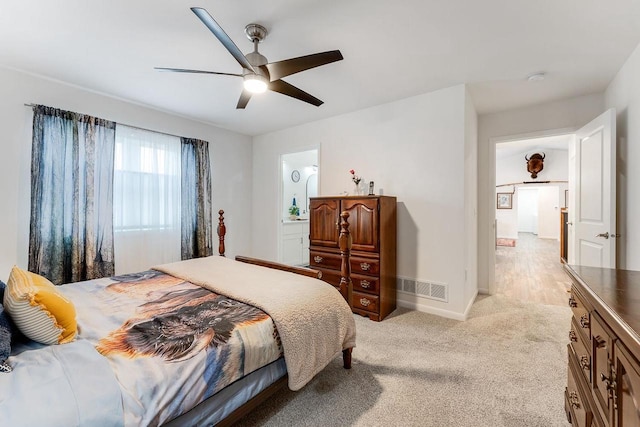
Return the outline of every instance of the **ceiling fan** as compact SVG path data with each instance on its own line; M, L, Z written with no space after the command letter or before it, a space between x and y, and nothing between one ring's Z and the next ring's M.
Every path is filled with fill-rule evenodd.
M319 107L323 101L280 79L282 78L306 70L338 61L343 59L341 52L336 50L308 55L276 62L268 63L267 58L258 52L258 44L267 36L267 31L263 26L251 23L245 27L245 33L254 46L254 51L244 55L222 28L205 9L194 7L190 9L218 39L242 67L242 74L187 69L156 67L155 70L185 73L193 73L223 75L240 77L244 78L244 87L237 105L236 109L244 109L249 101L253 93L260 93L269 90L283 94Z

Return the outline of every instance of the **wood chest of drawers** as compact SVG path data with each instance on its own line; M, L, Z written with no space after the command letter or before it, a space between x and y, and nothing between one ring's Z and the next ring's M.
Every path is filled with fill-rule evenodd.
M379 322L396 308L396 198L388 196L352 196L350 197L316 197L310 199L310 266L323 272L322 279L339 288L341 276L341 259L338 246L339 230L339 215L343 210L349 213L349 228L352 239L350 263L352 281L348 289L340 290L354 312L368 317Z
M575 426L619 427L624 426L640 426L640 272L564 265L564 269L572 280L569 303L573 313L569 331L567 387L565 393L565 409L568 419Z

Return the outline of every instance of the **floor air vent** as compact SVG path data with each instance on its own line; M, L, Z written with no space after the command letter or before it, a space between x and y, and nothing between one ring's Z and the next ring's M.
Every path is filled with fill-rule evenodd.
M404 278L397 278L397 289L401 291L444 302L448 302L447 285L439 283L420 281Z

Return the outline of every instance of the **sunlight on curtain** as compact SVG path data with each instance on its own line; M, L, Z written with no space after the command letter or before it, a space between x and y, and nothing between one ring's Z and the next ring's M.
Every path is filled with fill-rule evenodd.
M114 162L114 245L116 274L122 274L143 271L155 265L181 260L181 225L180 208L181 174L181 142L179 137L129 127L118 124L116 128L116 140Z

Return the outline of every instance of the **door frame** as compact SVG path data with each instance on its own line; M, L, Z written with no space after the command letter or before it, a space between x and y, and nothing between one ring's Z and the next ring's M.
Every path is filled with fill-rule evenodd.
M534 132L497 137L491 137L489 140L489 175L488 186L484 189L486 195L491 194L491 204L492 208L490 218L492 231L490 234L494 238L486 240L484 248L479 248L480 253L487 251L489 256L487 257L488 265L488 294L493 296L496 292L495 272L496 262L496 247L495 245L496 221L495 221L497 208L495 202L495 194L496 182L495 178L496 172L496 148L497 144L506 142L547 137L572 135L575 134L580 127L569 127L563 128L552 129ZM569 189L573 178L569 177ZM572 192L570 190L570 197Z

